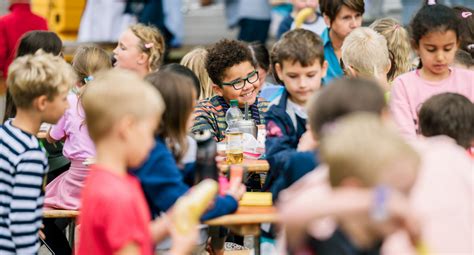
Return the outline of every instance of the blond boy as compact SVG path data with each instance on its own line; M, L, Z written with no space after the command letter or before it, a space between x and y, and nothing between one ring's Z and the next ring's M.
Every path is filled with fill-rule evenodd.
M122 70L112 70L101 74L92 82L88 86L83 95L83 103L88 131L96 146L97 154L96 164L91 167L90 173L82 193L82 201L80 239L78 254L153 254L153 243L166 236L167 229L165 221L156 221L150 224L150 212L139 182L137 178L127 172L127 168L137 168L146 158L150 150L154 145L154 133L164 109L164 103L158 92L150 85L131 72ZM186 254L193 245L193 240L184 239L172 248L171 254Z
M373 79L377 81L385 91L389 90L389 87L387 75L390 70L391 66L388 47L385 37L370 28L361 27L354 30L347 36L342 45L342 59L345 71L349 76Z
M18 58L13 62L9 69L7 84L13 100L17 108L17 114L15 118L7 121L0 128L0 190L2 194L0 198L0 254L34 254L38 252L39 246L38 232L42 222L43 192L43 178L48 168L47 158L43 149L35 136L39 129L42 122L56 123L68 107L67 94L75 78L74 74L70 67L62 58L40 52L35 55L30 55Z

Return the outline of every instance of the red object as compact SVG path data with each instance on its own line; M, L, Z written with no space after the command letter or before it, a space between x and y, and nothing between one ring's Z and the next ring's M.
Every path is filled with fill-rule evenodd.
M46 19L32 13L29 4L12 4L9 9L12 12L0 18L0 70L5 78L8 72L8 67L14 58L18 42L22 35L29 31L36 30L48 30Z
M153 255L153 249L149 226L151 218L148 206L139 182L137 178L129 174L124 175L120 175L97 165L93 165L82 192L82 206L79 218L80 228L80 237L79 246L77 254L92 254L97 255L114 254L126 245L133 242L140 247L140 254Z

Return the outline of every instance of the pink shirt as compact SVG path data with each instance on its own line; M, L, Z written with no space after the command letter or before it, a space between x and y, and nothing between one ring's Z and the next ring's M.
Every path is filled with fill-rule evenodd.
M421 78L419 74L419 70L417 70L401 75L394 80L391 94L390 107L395 123L405 138L415 138L417 133L418 125L418 113L422 103L434 95L446 92L451 92L461 94L474 101L474 71L467 70L453 67L449 77L441 81L435 82L427 81Z
M71 160L83 160L95 157L95 147L89 136L87 128L85 124L85 113L78 99L77 95L71 93L68 96L69 107L65 112L63 116L56 125L53 126L50 132L50 135L53 139L58 140L65 138L65 141L63 149L63 153L65 157Z

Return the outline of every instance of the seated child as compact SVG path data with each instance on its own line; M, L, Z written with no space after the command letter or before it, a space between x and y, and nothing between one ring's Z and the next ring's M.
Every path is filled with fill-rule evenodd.
M218 42L208 49L208 54L206 62L206 68L210 78L214 84L213 89L217 96L199 101L194 111L195 116L195 120L192 132L198 132L204 130L210 130L217 141L222 141L225 137L225 131L227 128L227 124L225 120L225 115L229 107L230 100L237 99L239 108L243 108L246 102L249 106L249 111L256 124L265 124L265 114L268 109L268 102L257 96L262 86L257 69L257 64L253 60L250 50L247 45L242 42L224 39Z
M454 93L442 93L434 96L424 102L419 112L420 127L420 131L423 136L428 137L441 135L445 135L455 140L458 145L468 150L474 145L474 105L467 97Z
M47 158L36 136L42 122L55 123L59 120L68 107L67 96L69 90L73 85L75 76L71 68L62 58L40 52L34 55L29 55L17 58L9 68L7 83L12 98L17 110L15 118L6 121L4 125L0 126L0 168L2 175L0 189L2 193L0 207L0 254L37 254L39 247L39 231L42 221L44 190L44 180L48 167Z
M319 9L319 0L293 0L291 1L293 9L292 12L285 16L281 22L278 27L277 34L277 39L280 39L284 33L293 29L297 28L294 21L298 13L305 8L310 8L314 9L314 13L306 18L300 28L306 29L312 31L320 36L326 27L326 25L322 16L318 11Z
M385 92L389 90L388 74L391 66L388 48L386 39L380 34L369 28L362 27L356 29L349 34L344 41L342 47L342 60L346 74L350 76L376 80L382 87Z
M297 147L300 151L311 150L313 145L310 139L305 139L307 113L305 108L308 100L321 86L321 79L326 75L327 63L324 59L324 53L322 40L315 34L310 31L302 29L297 29L286 33L273 47L271 55L272 64L279 79L285 85L285 90L282 95L273 100L266 117L267 129L267 138L265 143L267 159L270 165L270 169L267 176L264 189L268 190L279 175L283 166L288 160L291 151L296 151ZM310 168L314 168L313 164Z
M460 49L456 53L454 61L454 66L465 69L474 71L474 58L469 53L465 51Z
M164 109L164 104L159 93L135 74L128 71L115 69L97 75L84 92L82 100L88 131L95 144L97 155L96 164L92 165L82 193L82 204L80 221L80 240L77 254L154 254L153 244L164 238L170 227L165 220L157 220L150 223L150 212L138 179L128 172L127 168L135 168L141 165L154 145L154 133ZM195 242L194 238L187 238L183 235L179 241L173 242L172 254L188 254ZM171 228L171 234L176 233Z
M195 73L199 80L200 86L199 95L198 99L200 100L209 98L215 95L212 89L212 82L208 74L205 66L205 62L207 58L207 50L203 48L196 48L186 54L181 60L180 64L188 68Z
M395 206L389 206L395 197L406 201L406 196L415 182L420 164L420 158L413 148L405 142L395 131L383 124L380 118L376 114L362 113L357 113L342 118L326 128L323 132L320 146L321 158L327 165L329 169L329 179L332 189L325 197L318 196L310 203L317 203L320 208L312 217L318 218L330 215L336 220L337 228L328 239L310 238L306 243L306 248L317 254L343 254L347 252L351 254L379 254L382 240L389 234L400 228L411 228L410 222L404 221L408 218L404 210L409 205L405 202L397 206L398 213L394 211ZM365 192L370 195L362 196L355 204L353 199ZM292 216L302 224L299 214L306 214L302 212ZM295 239L290 230L288 234L291 240ZM308 203L310 197L305 196ZM295 246L290 242L290 248ZM288 228L294 230L293 225ZM282 210L285 210L282 203Z

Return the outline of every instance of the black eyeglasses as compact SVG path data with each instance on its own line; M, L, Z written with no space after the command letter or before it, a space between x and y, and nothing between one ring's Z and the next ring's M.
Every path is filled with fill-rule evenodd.
M253 70L246 78L240 79L240 78L236 80L229 82L222 82L221 85L224 86L234 86L232 87L236 90L240 90L244 87L246 82L250 82L248 83L253 84L259 79L258 71L257 70Z

